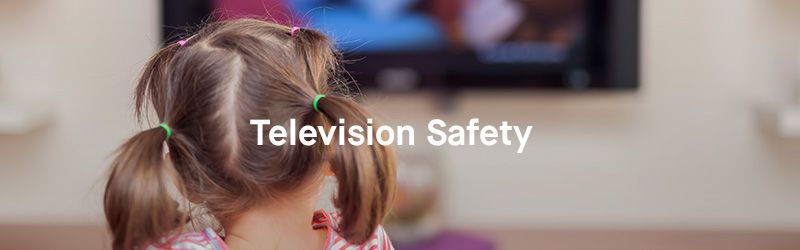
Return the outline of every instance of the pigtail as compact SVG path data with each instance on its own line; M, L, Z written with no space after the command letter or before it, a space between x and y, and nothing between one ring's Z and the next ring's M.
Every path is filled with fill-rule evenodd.
M338 229L340 234L350 242L360 244L367 240L386 216L389 211L395 195L395 163L394 152L389 147L373 142L373 146L365 144L358 146L347 143L340 147L337 142L331 145L333 151L329 161L333 172L338 180L338 189L333 203L339 211L342 218ZM345 119L348 123L367 128L366 120L372 116L358 104L349 99L330 95L319 100L318 105L320 112L331 122L336 122L341 118Z
M394 153L391 148L374 142L370 145L356 146L346 142L341 147L338 142L327 147L329 153L327 157L332 170L338 181L338 188L333 204L339 211L342 218L338 225L339 234L352 243L361 244L370 237L389 212L395 193L395 162ZM312 29L298 29L292 28L289 33L294 41L297 52L302 60L304 71L302 82L310 84L315 93L345 93L349 92L344 84L337 84L338 55L332 47L328 38L320 32ZM306 98L310 101L314 100L314 104L307 106L313 117L323 118L323 122L311 118L312 123L329 125L337 123L339 119L344 119L350 124L367 128L367 119L372 117L362 106L347 98L335 95L328 95L323 98Z
M187 219L187 215L179 211L178 203L173 196L173 191L183 192L183 184L174 167L170 164L164 151L165 141L176 145L175 137L169 138L172 132L166 124L140 132L129 139L117 149L116 154L110 168L110 175L105 189L104 202L105 215L113 238L112 243L113 249L129 249L142 248L148 245L162 243L163 238L173 233L182 226ZM144 118L148 103L152 105L160 120L164 120L167 95L167 75L170 69L170 63L182 44L169 44L158 51L147 63L135 90L136 115L140 119Z
M117 154L111 165L111 173L105 189L104 203L105 213L113 238L112 249L131 249L138 248L151 244L157 244L165 237L179 229L188 217L178 209L178 204L170 193L174 185L178 190L182 190L182 185L174 169L165 158L162 144L168 137L166 131L159 127L139 132L127 141L118 149Z

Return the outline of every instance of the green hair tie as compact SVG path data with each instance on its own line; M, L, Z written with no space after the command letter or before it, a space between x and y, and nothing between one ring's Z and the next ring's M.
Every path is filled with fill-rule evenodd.
M171 133L171 129L167 124L163 123L160 123L159 126L163 128L166 132L167 136L167 140L168 139L171 137L172 131Z
M313 101L313 109L318 112L321 112L318 107L318 103L320 99L324 98L327 95L321 94L317 94L319 95L316 95Z

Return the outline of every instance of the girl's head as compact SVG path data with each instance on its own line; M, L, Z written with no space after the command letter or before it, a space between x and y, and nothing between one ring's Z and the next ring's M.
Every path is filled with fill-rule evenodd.
M394 192L394 159L391 149L377 144L360 146L316 143L312 146L269 145L257 146L257 129L249 124L249 119L270 119L271 123L286 126L290 118L295 118L302 125L329 127L343 117L348 123L366 127L367 111L344 94L347 88L334 79L338 59L327 37L315 30L303 29L294 31L289 27L263 21L241 20L212 23L182 43L168 45L156 53L146 65L136 90L137 114L141 117L151 106L160 121L171 128L171 137L159 126L138 133L122 145L113 161L104 199L106 217L113 235L114 248L129 248L157 242L181 229L188 219L186 212L180 210L171 193L175 190L192 202L203 206L224 224L249 209L291 196L310 184L319 183L326 167L338 178L338 187L334 202L343 218L337 230L351 242L362 242L370 235L386 214ZM312 101L317 94L327 95L318 102L319 113L312 108ZM164 155L164 142L169 152Z

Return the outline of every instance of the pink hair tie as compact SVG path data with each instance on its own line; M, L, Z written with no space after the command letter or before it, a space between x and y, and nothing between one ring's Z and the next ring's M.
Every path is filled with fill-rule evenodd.
M290 35L293 37L295 37L296 31L298 31L300 28L296 26L292 27L290 31Z
M176 42L178 45L182 47L183 46L186 44L186 40L180 40Z

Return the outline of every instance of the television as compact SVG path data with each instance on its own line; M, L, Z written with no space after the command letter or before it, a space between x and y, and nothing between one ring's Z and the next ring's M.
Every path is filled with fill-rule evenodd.
M273 20L287 25L320 29L334 39L336 48L343 54L348 72L361 86L389 90L406 90L432 88L457 88L470 87L493 88L628 89L636 89L639 84L639 0L327 0L162 0L163 38L166 43L177 40L189 30L207 20L252 17Z

